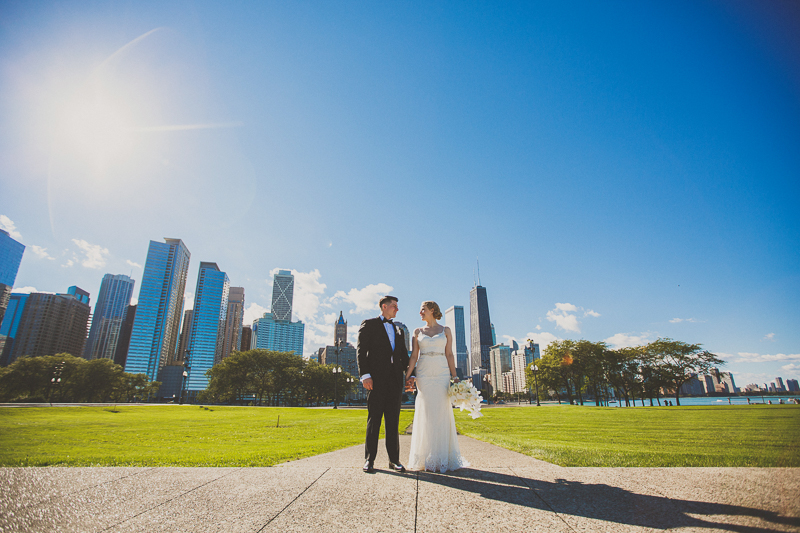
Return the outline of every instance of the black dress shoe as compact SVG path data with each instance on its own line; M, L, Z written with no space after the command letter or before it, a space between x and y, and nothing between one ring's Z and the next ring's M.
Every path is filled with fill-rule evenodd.
M389 469L398 472L406 472L405 466L401 465L403 464L390 462L389 465Z
M369 461L366 461L363 467L363 471L366 473L375 473L375 471L373 463Z

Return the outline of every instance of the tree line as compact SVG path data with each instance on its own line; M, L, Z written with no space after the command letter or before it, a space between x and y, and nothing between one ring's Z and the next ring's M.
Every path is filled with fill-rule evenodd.
M583 406L586 396L593 398L597 405L608 404L610 390L616 391L616 396L624 399L627 407L638 398L642 400L642 406L647 398L653 406L653 399L659 402L662 389L675 397L676 404L680 405L679 393L681 387L695 375L708 374L712 368L725 364L723 360L702 348L700 344L690 344L666 338L660 339L643 346L610 349L604 342L564 340L551 342L536 363L538 369L535 376L530 366L526 368L527 385L533 390L537 382L540 393L545 390L561 402L562 397L571 403L578 402Z
M281 404L291 406L303 406L322 405L333 399L336 392L336 401L340 402L356 388L357 380L347 382L354 377L344 371L337 375L332 372L335 365L322 365L312 360L307 360L290 352L279 352L259 349L244 351L235 351L205 373L210 379L207 389L198 394L197 400L204 403L218 403L247 404L277 406Z
M156 381L150 381L146 374L133 374L124 372L122 367L107 359L88 360L65 353L49 356L26 356L19 358L6 368L0 368L0 402L30 402L34 403L49 402L128 402L147 401L156 395L161 384Z

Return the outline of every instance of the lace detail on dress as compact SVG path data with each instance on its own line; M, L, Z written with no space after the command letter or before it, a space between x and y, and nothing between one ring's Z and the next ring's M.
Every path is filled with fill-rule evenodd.
M436 472L446 472L470 465L461 455L458 443L453 411L448 394L450 379L450 370L445 356L446 336L443 331L431 337L424 334L417 336L420 352L415 371L418 392L416 400L410 452L407 467L412 470L426 470Z

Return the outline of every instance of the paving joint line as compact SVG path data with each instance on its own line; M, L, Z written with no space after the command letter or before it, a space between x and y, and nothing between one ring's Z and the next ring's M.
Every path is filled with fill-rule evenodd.
M165 505L170 502L182 497L196 490L219 480L243 469L241 466L240 468L206 482L182 493L172 498L166 500L158 504L148 508L134 515L114 524L102 530L101 533L116 527L139 516Z
M415 476L416 478L416 485L415 506L414 529L414 533L418 532L417 531L418 510L419 492L419 472L417 472Z
M273 521L279 516L289 507L296 501L320 479L332 468L328 467L323 473L310 484L299 494L290 502L274 516L259 529L256 533L260 533Z
M554 513L566 526L570 531L577 533L575 529L566 521L564 517L559 513L540 495L530 486L526 479L520 476L514 471L512 467L507 467L509 471L523 483L530 491L532 493L547 506L550 511Z
M18 508L19 510L26 509L39 505L43 503L48 503L58 499L62 499L110 483L116 482L134 476L139 475L154 470L156 467L150 467L139 471L120 477L105 481L66 493L57 495L52 495L24 505Z

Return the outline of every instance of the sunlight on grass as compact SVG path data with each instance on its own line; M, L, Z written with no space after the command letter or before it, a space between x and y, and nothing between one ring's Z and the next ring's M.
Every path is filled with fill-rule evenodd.
M323 453L363 443L367 416L366 410L244 407L215 406L206 408L195 406L116 406L100 407L10 408L0 409L0 466L266 466ZM413 411L401 411L401 432L412 421Z
M627 466L632 467L721 466L800 467L800 409L795 406L729 406L662 408L608 408L565 406L498 408L483 409L484 416L475 420L463 413L455 412L459 433L563 466Z

